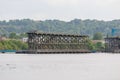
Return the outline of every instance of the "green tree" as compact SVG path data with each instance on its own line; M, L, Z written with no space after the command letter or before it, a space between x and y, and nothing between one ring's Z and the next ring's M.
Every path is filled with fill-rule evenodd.
M1 42L0 43L0 50L4 49L3 48L3 46Z
M96 50L96 48L94 44L93 44L91 40L87 40L87 43L88 49L92 50Z
M13 39L14 38L16 37L16 33L12 33L14 32L10 33L9 38Z
M0 50L6 50L4 49L9 50L23 50L28 49L28 47L27 43L24 43L20 41L16 40L6 40L4 41L0 41Z
M103 37L102 33L98 32L94 34L93 39L94 40L102 40L103 38Z
M17 34L13 32L11 34L10 32L9 38L14 39L19 39L19 35L15 35Z
M25 33L21 33L19 36L19 38L27 37L27 34Z
M95 44L96 50L100 51L104 49L105 49L105 45L101 42L98 42Z
M7 35L5 34L0 35L3 37L7 37Z

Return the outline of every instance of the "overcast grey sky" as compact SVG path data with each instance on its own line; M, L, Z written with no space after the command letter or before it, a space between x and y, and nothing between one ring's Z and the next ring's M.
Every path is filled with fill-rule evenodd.
M0 0L0 20L18 19L31 18L29 19L39 20L54 19L58 19L62 20L67 21L71 20L75 18L82 19L90 19L107 20L120 19L120 0Z

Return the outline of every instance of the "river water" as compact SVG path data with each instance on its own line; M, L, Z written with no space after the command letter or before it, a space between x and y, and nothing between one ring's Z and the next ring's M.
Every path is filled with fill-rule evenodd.
M120 80L120 54L110 54L100 53L82 54L13 54L9 53L7 54L0 54L0 80Z

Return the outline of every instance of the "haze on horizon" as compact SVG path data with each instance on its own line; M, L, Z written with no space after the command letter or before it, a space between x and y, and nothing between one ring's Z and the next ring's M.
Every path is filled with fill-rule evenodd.
M120 0L0 0L0 20L20 19L29 18L29 19L40 20L53 19L57 19L67 21L77 18L80 19L92 19L103 20L107 20L120 19L120 9L119 11L120 5L119 6Z

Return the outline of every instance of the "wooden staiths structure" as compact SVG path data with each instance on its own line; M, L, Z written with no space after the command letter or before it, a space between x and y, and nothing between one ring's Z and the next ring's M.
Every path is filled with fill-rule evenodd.
M86 53L90 52L87 46L87 44L88 36L84 35L77 35L61 34L47 33L43 33L38 31L34 31L32 32L28 32L28 46L29 54L31 51L31 53L35 52L33 53Z
M105 52L118 53L120 53L120 37L109 37L105 38Z

